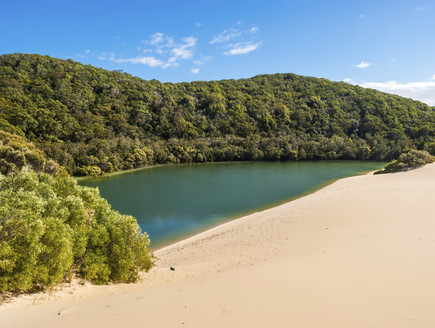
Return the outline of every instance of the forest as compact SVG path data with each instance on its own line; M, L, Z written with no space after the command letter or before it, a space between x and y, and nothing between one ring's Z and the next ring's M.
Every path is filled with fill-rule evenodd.
M390 160L411 149L423 150L435 155L435 109L421 102L345 83L291 74L261 75L246 79L183 83L162 83L156 80L144 80L119 71L110 71L68 60L55 59L47 56L24 54L0 55L0 171L6 173L19 169L25 165L48 172L58 165L70 175L96 175L148 165L225 161L265 161L357 159L362 160Z

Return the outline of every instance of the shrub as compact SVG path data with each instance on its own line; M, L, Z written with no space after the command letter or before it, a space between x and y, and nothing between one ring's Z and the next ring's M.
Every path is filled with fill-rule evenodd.
M148 271L153 265L152 256L148 249L149 239L147 233L142 233L135 219L112 210L106 200L100 197L98 189L80 186L70 177L56 177L24 169L6 177L0 175L0 248L0 293L42 290L58 283L74 274L98 284L104 284L110 282L133 282L138 279L140 270Z
M423 166L426 164L431 163L435 161L435 157L431 155L427 151L417 150L411 150L407 152L400 154L397 160L394 160L386 165L384 169L376 172L376 174L389 173L394 172L403 171L416 168Z
M37 172L45 172L57 175L61 175L66 173L65 171L59 164L52 160L50 160L42 150L37 148L33 143L27 141L25 137L21 135L10 133L0 130L0 174L6 175L10 173L21 169L26 166Z

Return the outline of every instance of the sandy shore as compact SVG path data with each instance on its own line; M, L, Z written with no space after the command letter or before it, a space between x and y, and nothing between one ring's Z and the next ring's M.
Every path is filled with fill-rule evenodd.
M283 205L241 218L157 251L157 265L139 284L104 286L78 285L48 294L22 297L0 307L0 327L265 327L371 327L435 327L435 163L417 170L387 175L366 175L340 180L314 193Z

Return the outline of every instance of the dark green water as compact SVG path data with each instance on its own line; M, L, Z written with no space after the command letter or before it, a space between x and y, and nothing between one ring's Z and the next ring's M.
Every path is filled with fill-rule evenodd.
M233 218L278 204L312 191L336 179L382 168L385 163L373 162L333 161L321 161L319 162L259 162L206 164L156 167L110 177L80 181L80 184L99 188L102 196L107 199L113 208L124 214L129 214L136 217L143 231L149 232L153 249L165 243L187 236Z

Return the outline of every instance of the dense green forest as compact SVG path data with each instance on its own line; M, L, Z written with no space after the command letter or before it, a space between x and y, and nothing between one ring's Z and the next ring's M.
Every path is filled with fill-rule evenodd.
M435 109L420 102L340 82L291 74L262 75L247 79L183 83L164 83L154 80L146 81L122 72L105 70L67 60L62 60L38 55L14 54L0 56L0 130L4 131L0 136L0 166L4 172L29 164L45 171L53 170L53 160L73 175L94 175L158 163L179 163L252 160L358 159L385 160L396 158L401 152L411 149L425 150L435 154ZM44 165L34 164L24 143L32 144ZM22 138L19 143L10 141L12 135Z

